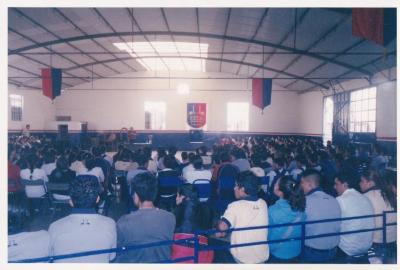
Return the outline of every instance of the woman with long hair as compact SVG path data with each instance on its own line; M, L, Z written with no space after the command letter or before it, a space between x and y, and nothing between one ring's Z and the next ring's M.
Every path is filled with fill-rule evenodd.
M378 174L377 171L369 169L361 173L360 181L359 185L361 190L370 201L374 209L374 214L379 215L389 211L397 211L397 199L393 187L383 176ZM391 253L396 254L396 250L397 226L387 226L386 231L386 250ZM373 244L374 249L379 253L384 248L385 244L383 238L382 230L374 231ZM396 213L388 213L386 216L386 223L392 223L396 222ZM383 217L375 217L375 224L376 228L382 228L383 224Z
M176 228L175 232L184 233L192 233L196 230L208 230L211 226L211 220L212 216L209 208L206 203L201 203L198 198L198 194L195 188L192 184L183 184L178 190L176 200L177 207L175 209L174 213L176 217Z
M305 196L298 182L294 181L291 176L285 176L278 180L278 181L274 188L274 192L279 198L274 205L269 208L269 225L301 222L306 219L305 209L306 201ZM297 240L296 241L278 242L279 243L270 244L270 248L271 256L268 262L277 263L291 263L296 261L301 252L301 242ZM290 226L274 227L269 229L269 240L274 240L301 237L301 226L299 225Z

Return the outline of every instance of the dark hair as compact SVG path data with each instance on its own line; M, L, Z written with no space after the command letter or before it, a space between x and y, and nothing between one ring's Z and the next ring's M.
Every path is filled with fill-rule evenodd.
M188 155L189 162L192 163L193 163L194 157L195 159L196 154L192 152L191 151Z
M14 192L12 193L8 193L8 234L13 234L17 233L22 232L27 220L28 220L29 214L27 199L25 193L21 192Z
M180 232L189 233L193 233L194 230L198 229L202 230L206 230L210 228L212 219L211 211L207 203L200 203L198 199L198 193L195 186L191 184L184 184L178 188L178 194L185 196L184 201L176 208L174 212L176 217L176 227Z
M244 159L246 158L246 154L244 150L240 148L234 148L231 153L236 159Z
M230 160L230 155L228 151L224 151L220 153L220 161L223 162L229 162Z
M139 198L141 202L148 201L154 202L157 196L158 190L158 186L157 179L150 173L140 173L133 178L131 185L131 194L135 194L136 193Z
M181 155L182 161L185 160L189 159L188 158L188 153L186 151L182 151L184 152L181 152Z
M389 203L394 209L397 209L397 200L396 195L393 190L392 187L389 182L386 181L383 177L379 175L377 171L369 169L370 170L364 170L361 174L361 176L365 178L369 181L373 181L378 189L381 191L381 194L385 202Z
M163 160L163 164L166 168L175 169L178 167L178 164L174 156L169 155L165 155L167 156L164 156Z
M287 200L293 211L297 211L304 212L305 210L306 201L304 193L299 183L293 180L291 176L283 176L279 181L279 189L283 194L284 199Z
M68 169L69 167L69 162L66 157L62 156L58 158L56 162L56 167L61 170L64 171Z
M343 184L346 183L347 183L349 188L355 188L357 187L354 175L347 171L343 171L336 174L335 179L336 179Z
M53 151L49 150L45 153L44 158L44 160L45 164L52 163L55 161L55 156Z
M259 188L259 179L253 172L249 171L245 171L245 172L240 173L237 180L236 181L238 187L244 187L244 189L246 194L251 196L255 196L258 194Z
M146 154L142 152L143 153L138 154L135 159L139 166L144 166L148 160L149 160L147 155Z
M71 181L70 188L70 196L75 208L94 208L96 204L96 201L100 191L100 186L97 177L92 175L80 175Z
M193 163L193 167L197 170L202 169L203 167L203 161L200 155L196 155L194 159L192 165Z
M86 168L89 170L94 169L92 168L96 167L96 163L94 158L93 155L89 154L88 153L86 157L85 158L85 162L84 160Z
M282 167L284 166L285 162L283 158L274 158L273 161L275 163L279 166Z
M312 169L306 169L302 174L302 179L307 178L308 178L314 182L316 186L318 186L320 185L321 177L320 173L316 170Z
M168 155L170 155L175 156L175 155L177 152L177 148L174 146L170 146L168 149Z

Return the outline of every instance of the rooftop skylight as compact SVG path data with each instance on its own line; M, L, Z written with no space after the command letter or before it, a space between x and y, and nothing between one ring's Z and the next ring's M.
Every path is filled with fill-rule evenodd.
M154 42L137 42L117 43L113 43L119 50L128 52L132 57L137 58L137 61L145 68L150 71L163 70L167 70L200 71L205 72L205 59L194 59L190 57L207 57L208 48L208 44L204 43L176 42L168 42L156 41Z

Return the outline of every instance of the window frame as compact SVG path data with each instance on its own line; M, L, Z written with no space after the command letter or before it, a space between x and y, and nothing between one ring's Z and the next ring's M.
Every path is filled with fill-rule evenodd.
M9 94L9 99L10 117L11 121L20 122L24 121L23 120L23 112L24 102L23 95L13 94Z

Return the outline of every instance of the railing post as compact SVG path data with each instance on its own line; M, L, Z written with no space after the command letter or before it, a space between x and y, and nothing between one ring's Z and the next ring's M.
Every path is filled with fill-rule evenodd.
M305 239L306 234L305 233L305 224L304 220L301 224L301 255L304 255Z
M196 265L199 261L199 247L200 249L199 240L199 236L197 232L197 230L194 234L195 239L194 242L194 262Z
M382 225L383 233L383 240L382 257L382 261L385 262L386 258L386 253L387 237L386 233L387 223L387 215L386 217L387 212L384 211L382 217L383 218Z

